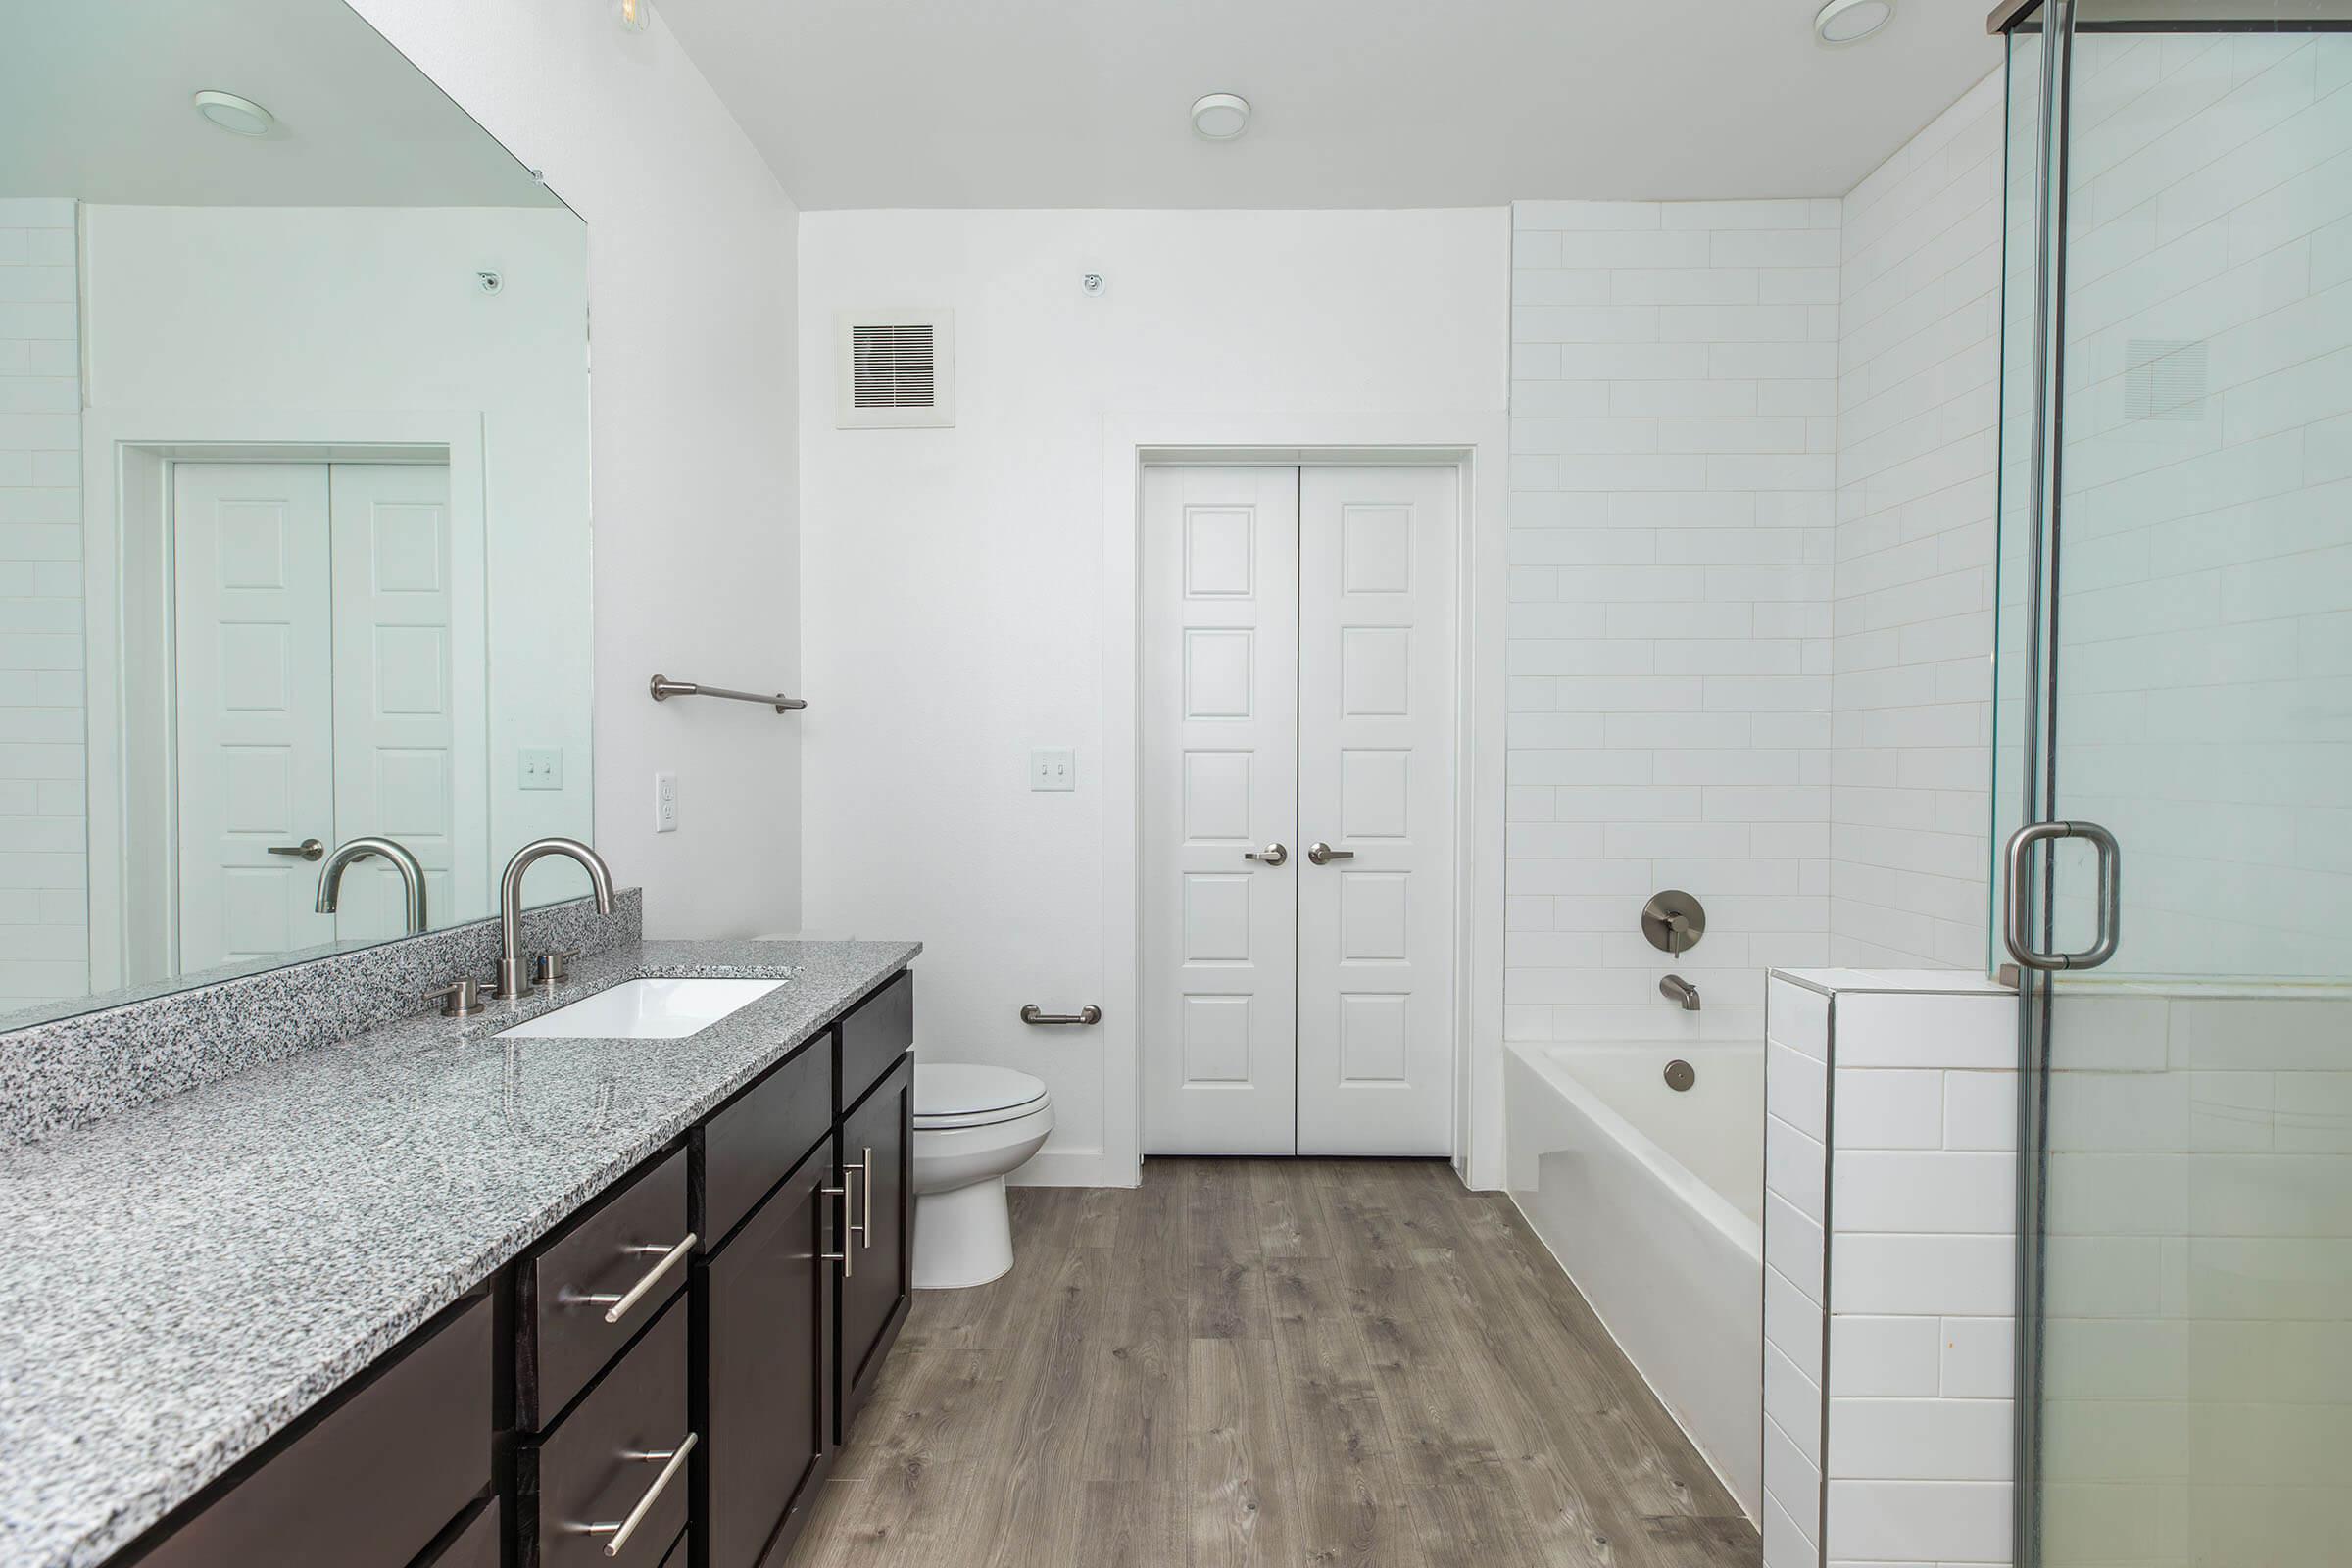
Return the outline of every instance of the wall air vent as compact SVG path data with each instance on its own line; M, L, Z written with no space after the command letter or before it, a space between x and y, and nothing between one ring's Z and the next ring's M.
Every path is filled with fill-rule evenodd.
M2196 420L2204 416L2207 391L2207 346L2202 340L2132 339L2126 347L2125 417L2127 421L2163 420Z
M952 312L943 311L875 311L841 314L837 318L837 428L950 427L956 422Z

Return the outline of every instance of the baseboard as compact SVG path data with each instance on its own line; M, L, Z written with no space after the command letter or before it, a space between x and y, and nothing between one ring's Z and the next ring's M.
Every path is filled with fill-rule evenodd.
M1121 1166L1101 1148L1061 1149L1047 1148L1006 1179L1011 1186L1102 1187L1133 1187L1139 1184L1139 1173L1131 1166Z

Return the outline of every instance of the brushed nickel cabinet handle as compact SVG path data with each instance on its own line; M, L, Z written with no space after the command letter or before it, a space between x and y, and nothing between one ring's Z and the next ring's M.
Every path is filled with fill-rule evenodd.
M853 1196L849 1183L852 1176L858 1173L859 1167L845 1165L843 1169L843 1185L839 1187L825 1186L819 1189L820 1194L841 1198L841 1250L837 1252L821 1251L817 1254L821 1260L841 1262L843 1275L846 1280L854 1275L855 1249L850 1245L849 1236L858 1228L851 1221L851 1204Z
M685 1464L698 1442L698 1435L690 1431L675 1448L667 1450L634 1451L623 1454L624 1459L634 1462L661 1462L664 1467L624 1518L616 1522L597 1522L578 1527L584 1534L612 1536L603 1548L607 1558L617 1557L626 1547L632 1536Z
M662 1252L662 1258L625 1293L565 1293L562 1298L564 1304L602 1305L608 1307L603 1316L606 1324L618 1324L666 1274L686 1257L698 1241L697 1234L689 1232L681 1241L666 1249L656 1246L641 1246L622 1249L628 1254Z
M318 838L308 838L300 844L293 846L270 846L267 852L274 856L296 858L309 861L320 860L325 853L325 845Z
M872 1151L870 1147L863 1150L863 1158L859 1168L864 1179L861 1205L862 1212L861 1219L856 1229L862 1239L863 1246L870 1249L872 1243L871 1220L872 1211L873 1176Z

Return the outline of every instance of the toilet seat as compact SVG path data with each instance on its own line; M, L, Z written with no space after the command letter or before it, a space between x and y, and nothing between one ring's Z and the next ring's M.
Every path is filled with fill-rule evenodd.
M917 1060L914 1075L912 1122L917 1130L939 1131L988 1126L1018 1120L1036 1113L1049 1101L1047 1086L1035 1076L1005 1068L956 1063L927 1063Z

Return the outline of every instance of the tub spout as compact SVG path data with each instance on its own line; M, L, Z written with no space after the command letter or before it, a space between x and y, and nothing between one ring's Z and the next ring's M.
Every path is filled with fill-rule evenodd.
M1696 1011L1701 1009L1701 1000L1698 988L1678 975L1668 974L1659 982L1660 995L1678 1004L1684 1010Z

